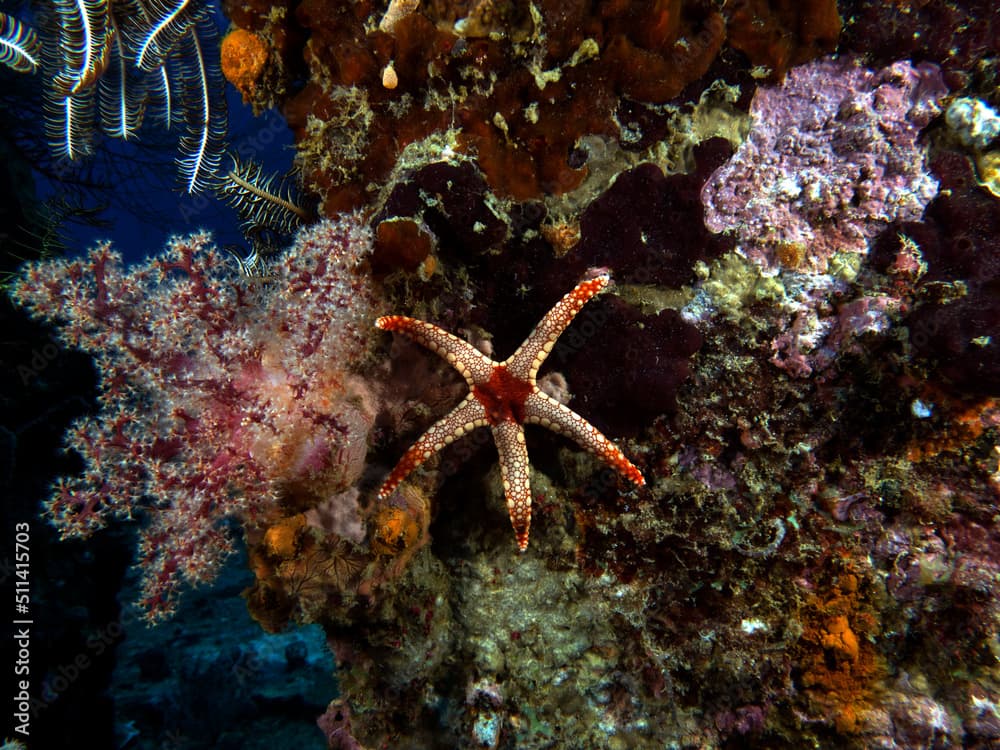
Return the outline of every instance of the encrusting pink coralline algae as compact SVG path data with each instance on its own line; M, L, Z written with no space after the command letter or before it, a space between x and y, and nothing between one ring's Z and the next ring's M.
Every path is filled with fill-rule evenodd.
M838 252L867 252L867 242L893 221L918 221L939 187L927 168L925 150L919 142L920 131L940 112L939 103L947 91L939 69L931 63L898 62L880 71L869 70L850 59L824 59L793 68L782 85L758 87L750 108L751 132L732 158L709 178L702 191L706 225L712 232L733 231L747 256L770 268L777 265L776 254L781 245L805 245L805 263L799 270L826 272L828 258Z
M85 459L83 474L58 481L45 510L63 537L85 536L114 518L131 518L138 510L148 516L140 547L144 606L153 621L173 610L179 584L210 581L233 544L221 522L232 518L249 527L271 510L283 492L303 493L318 503L350 488L362 471L375 409L373 396L351 369L365 357L377 301L364 266L371 249L370 232L355 216L303 229L294 246L268 265L263 278L240 276L231 260L214 248L207 233L172 239L163 254L128 269L108 243L98 246L84 258L41 261L29 264L15 284L12 297L38 318L56 323L63 343L94 355L100 379L100 413L78 421L68 433L67 446Z

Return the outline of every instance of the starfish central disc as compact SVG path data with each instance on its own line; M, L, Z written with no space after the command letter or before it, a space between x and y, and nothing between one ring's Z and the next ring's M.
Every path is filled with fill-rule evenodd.
M430 323L401 316L388 316L377 319L376 326L380 329L402 333L445 358L465 379L470 389L466 398L447 415L429 428L404 454L379 490L379 498L387 498L411 472L448 444L480 427L490 426L498 451L503 485L509 513L519 549L523 552L528 543L531 514L530 471L523 426L527 423L540 425L572 439L639 487L645 483L641 473L614 444L582 417L541 391L536 384L536 374L558 338L587 301L610 284L609 275L601 275L581 282L548 312L514 354L502 363L495 362L469 343Z
M512 421L518 424L523 424L525 420L525 405L527 398L533 391L532 383L513 377L505 365L496 366L488 382L473 386L472 393L485 410L487 422L492 426L504 421Z

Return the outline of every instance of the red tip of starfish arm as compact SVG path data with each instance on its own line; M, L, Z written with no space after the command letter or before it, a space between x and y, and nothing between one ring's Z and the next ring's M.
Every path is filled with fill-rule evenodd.
M402 457L379 488L378 493L379 500L384 500L391 495L402 482L421 464L427 460L428 453L421 441L417 441Z
M616 467L618 471L637 486L641 487L646 485L644 477L640 471L630 462L626 460L625 465Z
M404 316L398 316L392 315L379 317L375 322L375 327L382 330L392 331L401 330L406 328L405 321L410 320L410 319Z
M529 538L529 534L526 528L523 533L514 532L516 533L517 546L520 552L524 552L528 546Z
M571 321L583 306L591 299L606 288L611 282L610 274L603 274L593 278L582 281L561 300L553 309L557 319L566 324Z
M610 441L606 441L603 448L597 449L591 448L592 451L601 458L612 468L621 475L639 487L645 486L645 480L639 469Z
M425 459L422 451L416 451L411 448L399 461L384 482L378 491L377 495L379 499L384 499L391 495L403 480L415 469L422 464Z
M431 426L402 456L378 492L378 498L383 499L390 495L407 476L429 458L457 439L478 428L486 425L486 416L480 403L470 394L447 415Z
M584 295L588 299L608 286L611 281L611 273L605 272L583 281L578 284L571 294L576 293Z
M607 441L605 450L597 452L597 455L605 460L607 464L624 477L639 487L645 486L645 480L639 469L611 442Z
M518 350L507 361L511 373L520 379L533 380L556 341L588 301L608 286L611 282L610 274L603 274L580 282L575 288L563 296L556 304L539 322Z
M510 500L508 498L508 509L518 548L522 552L526 550L529 542L531 519L531 515L530 504L515 507L510 504Z

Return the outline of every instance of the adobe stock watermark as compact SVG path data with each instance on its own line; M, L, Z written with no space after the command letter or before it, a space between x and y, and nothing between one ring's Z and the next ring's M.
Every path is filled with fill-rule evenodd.
M931 344L941 334L941 327L938 320L932 316L930 317L917 320L915 323L911 323L908 328L908 335L909 343L918 350L926 350Z
M18 365L17 372L23 386L26 386L36 378L58 359L63 350L54 340L50 339L42 345L32 349L30 359Z
M34 717L30 687L31 677L32 633L33 622L31 610L31 572L30 568L31 550L30 524L26 522L19 522L14 525L14 551L13 576L15 584L14 589L14 615L11 621L16 654L13 666L14 686L14 732L21 737L29 738L31 731L31 722Z
M127 626L140 618L133 608L128 608L122 611L122 616L93 631L85 640L85 648L70 659L51 668L41 687L39 695L30 697L29 713L31 719L35 719L40 715L73 686L107 651L115 646L123 637Z

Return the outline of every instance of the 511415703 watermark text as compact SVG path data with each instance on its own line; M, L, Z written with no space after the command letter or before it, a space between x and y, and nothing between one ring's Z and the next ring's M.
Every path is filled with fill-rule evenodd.
M19 522L14 525L14 564L13 568L14 590L14 615L12 619L12 628L15 647L15 657L13 665L14 689L13 704L14 733L26 738L30 735L31 709L30 677L31 673L31 630L33 622L30 605L31 598L30 559L30 525L26 522Z

